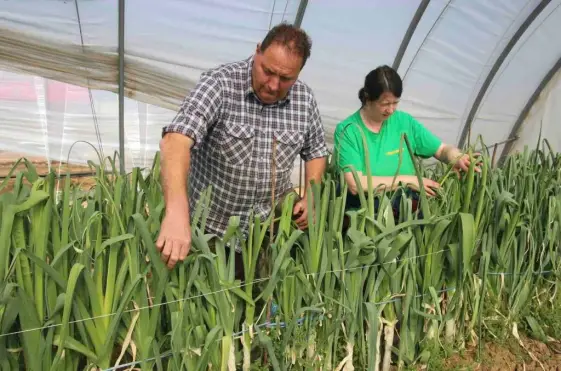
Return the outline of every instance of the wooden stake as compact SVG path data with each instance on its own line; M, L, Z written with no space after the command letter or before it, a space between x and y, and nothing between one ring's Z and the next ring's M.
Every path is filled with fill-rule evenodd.
M276 138L273 136L272 147L271 172L271 212L273 214L270 226L270 231L269 245L266 251L266 255L268 267L269 275L271 275L270 256L270 248L274 238L274 230L275 216L274 214L276 209L275 204L276 173ZM269 297L267 300L267 324L271 323L270 322L271 314L271 300ZM263 364L266 365L268 360L267 350L265 350L263 357Z

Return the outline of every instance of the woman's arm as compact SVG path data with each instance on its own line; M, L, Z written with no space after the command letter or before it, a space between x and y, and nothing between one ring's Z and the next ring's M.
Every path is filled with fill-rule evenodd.
M371 176L373 190L374 189L379 192L384 191L392 191L398 188L399 183L403 183L412 189L418 191L420 189L418 180L416 176L399 176L395 177L389 176ZM344 176L347 183L349 192L354 195L357 195L359 189L352 172L347 172ZM423 178L423 185L427 194L435 197L435 189L437 189L441 186L436 182L427 178ZM360 180L360 184L363 190L368 189L368 177L359 172L356 172Z
M464 154L457 148L453 146L448 144L442 143L436 153L434 157L440 161L447 164L454 163L454 169L461 170L467 172L469 169L471 162L469 154ZM479 172L480 168L476 166L474 171Z
M380 192L389 187L389 190L393 190L397 188L397 186L400 181L400 176L396 177L394 182L394 177L372 176L372 185L374 189L379 188ZM357 195L359 187L352 172L346 172L344 176L347 183L349 192L354 195ZM360 184L363 190L368 188L368 178L360 172L357 172L358 177L360 180Z
M463 156L463 153L457 148L453 146L448 144L442 143L438 149L434 157L440 161L448 164L455 161Z
M434 157L440 161L447 164L453 163L455 171L456 170L468 171L471 162L469 156L461 152L461 150L449 144L444 143L434 134L430 131L420 122L411 116L412 128L414 134L416 145L415 151L417 155L419 155L425 158ZM475 171L480 171L479 167L475 167Z

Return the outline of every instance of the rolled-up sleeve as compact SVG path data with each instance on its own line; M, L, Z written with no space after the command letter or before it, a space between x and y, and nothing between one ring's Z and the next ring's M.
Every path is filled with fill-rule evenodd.
M205 137L209 129L217 119L222 102L222 84L219 77L208 71L203 73L197 85L185 98L172 122L163 128L162 132L162 136L168 133L179 133L191 137L194 142L194 147L198 147Z
M310 123L305 142L300 154L304 161L309 161L318 158L327 156L328 152L325 140L325 134L320 113L317 102L313 95L311 95L310 102Z

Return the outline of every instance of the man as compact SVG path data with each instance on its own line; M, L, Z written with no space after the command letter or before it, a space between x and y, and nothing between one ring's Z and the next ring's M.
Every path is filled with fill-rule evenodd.
M306 163L305 170L306 188L312 180L319 183L325 170L327 151L321 119L316 101L310 88L297 79L310 54L311 41L304 31L291 25L281 24L270 30L252 57L242 61L227 64L203 73L198 84L186 98L172 123L164 128L160 145L162 162L161 166L166 212L156 245L168 267L173 268L176 263L185 259L190 249L191 241L190 215L199 200L202 193L210 184L213 189L206 231L222 237L232 215L240 216L241 225L246 236L251 211L264 218L271 212L272 166L274 156L276 198L293 190L290 177L296 157L299 153ZM299 228L306 228L307 206L305 197L296 203L293 211Z

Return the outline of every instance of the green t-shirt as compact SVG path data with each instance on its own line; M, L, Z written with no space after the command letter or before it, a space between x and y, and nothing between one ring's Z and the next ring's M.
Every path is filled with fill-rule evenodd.
M441 144L441 140L433 134L408 113L401 111L395 111L383 124L379 133L375 133L366 127L360 115L360 109L338 124L335 131L334 142L334 158L338 165L338 169L348 173L352 170L345 166L352 165L357 172L361 172L366 175L365 157L366 159L365 143L368 148L371 172L372 176L389 176L400 175L415 175L415 170L405 142L401 140L402 134L406 134L415 155L425 158L434 156ZM400 163L400 152L402 158Z

